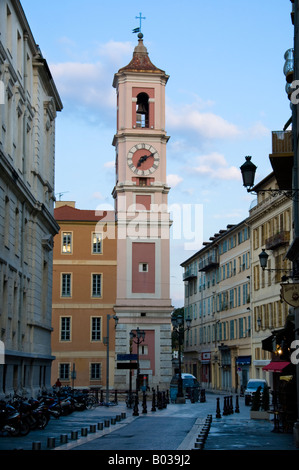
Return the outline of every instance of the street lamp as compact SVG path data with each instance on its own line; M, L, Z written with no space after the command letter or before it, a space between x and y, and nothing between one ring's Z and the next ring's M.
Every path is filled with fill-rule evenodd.
M144 341L145 337L145 332L144 330L140 330L138 326L135 333L132 329L130 332L130 338L137 346L137 367L136 386L136 394L139 390L139 377L140 373L139 356L139 345Z
M245 162L241 165L240 169L242 174L243 186L246 187L247 191L254 194L263 193L269 193L274 196L277 195L283 195L287 197L292 200L297 200L298 196L298 189L294 188L286 189L275 188L263 189L257 189L253 190L255 175L257 167L251 160L252 156L245 156Z
M191 318L186 318L186 328L184 328L184 320L181 314L176 316L172 316L171 322L174 330L178 337L179 349L179 354L178 352L179 360L179 373L178 386L177 399L177 403L183 403L186 401L184 400L183 387L182 375L181 366L181 347L183 343L184 337L184 332L190 329L191 323Z
M115 321L115 329L116 327L118 322L118 318L116 315L112 315L108 314L107 317L107 335L104 339L104 344L105 344L107 348L106 363L106 403L107 407L109 403L109 322L112 317Z

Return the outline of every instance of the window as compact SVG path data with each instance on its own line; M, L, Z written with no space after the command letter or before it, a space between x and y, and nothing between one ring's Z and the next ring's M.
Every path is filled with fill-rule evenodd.
M149 98L147 94L143 92L138 94L137 98L136 109L136 127L140 127L144 128L149 126Z
M59 378L62 380L69 380L70 378L70 364L68 363L63 363L59 364Z
M139 263L139 272L148 272L148 263Z
M65 253L72 253L72 233L70 232L63 232L62 235L62 252Z
M60 324L60 341L70 341L71 339L71 317L61 317Z
M100 274L92 274L92 297L101 297L102 278L102 275Z
M92 317L91 320L91 340L94 341L101 341L101 317Z
M102 253L102 237L100 233L98 233L94 232L92 238L92 253L97 254Z
M71 274L62 274L61 294L62 297L71 297Z
M90 366L90 380L100 380L101 378L101 363L91 363Z

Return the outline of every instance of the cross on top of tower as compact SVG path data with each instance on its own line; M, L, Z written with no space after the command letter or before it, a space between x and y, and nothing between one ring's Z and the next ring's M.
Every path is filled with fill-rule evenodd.
M140 24L139 28L132 29L134 30L131 32L136 33L138 32L141 33L142 21L143 20L147 19L145 18L147 17L142 17L142 13L140 11L139 16L136 16L135 18L140 20Z

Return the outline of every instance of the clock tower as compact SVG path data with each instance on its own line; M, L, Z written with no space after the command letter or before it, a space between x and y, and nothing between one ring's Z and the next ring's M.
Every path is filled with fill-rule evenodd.
M143 43L143 34L139 33L132 60L115 74L113 84L116 90L117 100L117 132L113 140L116 153L116 182L112 193L115 200L115 206L117 230L117 296L114 310L119 320L116 329L116 356L131 353L138 356L139 369L116 368L114 381L115 389L128 389L131 381L134 387L145 386L154 387L158 385L161 389L168 387L172 376L171 359L171 313L173 309L170 298L169 245L170 220L168 210L168 196L169 188L166 182L166 145L169 139L165 130L165 87L169 77L164 71L154 66ZM137 340L139 332L144 332L141 339Z

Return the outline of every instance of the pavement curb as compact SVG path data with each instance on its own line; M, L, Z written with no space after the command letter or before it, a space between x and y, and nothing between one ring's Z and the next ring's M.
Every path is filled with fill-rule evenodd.
M56 446L56 447L51 450L69 450L87 443L88 442L101 438L101 437L120 429L134 421L137 417L133 416L131 417L126 418L126 422L111 425L107 428L103 428L103 430L99 430L94 433L81 437L66 444Z

